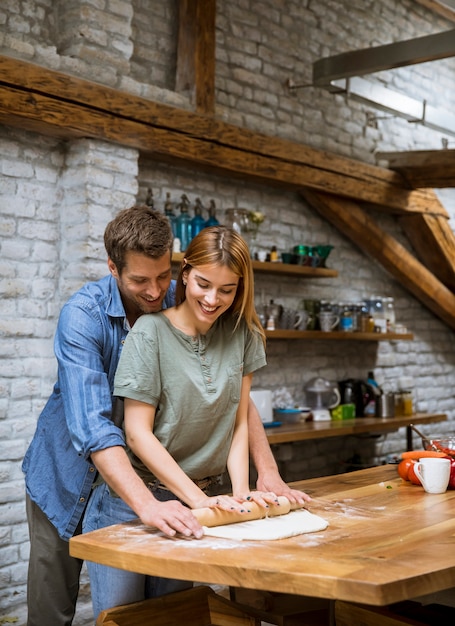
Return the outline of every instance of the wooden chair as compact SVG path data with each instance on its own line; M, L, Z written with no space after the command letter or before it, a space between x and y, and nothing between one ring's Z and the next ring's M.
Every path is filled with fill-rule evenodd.
M248 615L229 600L217 594L209 586L198 586L191 589L144 601L111 608L101 612L96 621L96 626L175 626L179 625L190 626L260 626L260 620Z

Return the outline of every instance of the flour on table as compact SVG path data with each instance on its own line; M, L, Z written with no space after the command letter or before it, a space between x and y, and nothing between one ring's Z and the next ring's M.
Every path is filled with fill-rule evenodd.
M244 540L274 540L292 537L297 535L319 531L326 529L329 523L326 520L304 509L300 510L292 511L288 514L243 522L211 527L204 526L204 535L229 539Z

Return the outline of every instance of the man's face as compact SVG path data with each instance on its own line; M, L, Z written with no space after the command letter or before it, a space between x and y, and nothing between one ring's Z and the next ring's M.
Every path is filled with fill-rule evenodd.
M135 252L127 252L126 257L126 264L120 276L114 263L108 258L108 268L116 279L129 323L133 324L139 316L145 313L154 313L160 311L167 291L171 281L171 255L170 251L156 260Z

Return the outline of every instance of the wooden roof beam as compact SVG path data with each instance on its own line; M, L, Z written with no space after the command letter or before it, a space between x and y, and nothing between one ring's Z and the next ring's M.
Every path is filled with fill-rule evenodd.
M283 139L267 136L215 120L211 117L168 106L22 61L0 56L0 122L62 137L87 136L134 147L159 160L175 161L229 175L290 189L299 189L303 186L374 204L378 209L399 214L416 213L436 214L448 218L448 214L432 190L410 190L401 176L387 169L346 158Z
M216 0L179 0L179 24L176 81L176 91L190 93L190 99L198 113L208 113L213 114L215 109L215 34Z
M403 246L393 237L380 228L366 212L356 203L347 199L307 189L303 189L302 194L309 204L313 207L328 221L347 237L368 256L377 260L396 280L450 327L455 330L455 295L440 281Z

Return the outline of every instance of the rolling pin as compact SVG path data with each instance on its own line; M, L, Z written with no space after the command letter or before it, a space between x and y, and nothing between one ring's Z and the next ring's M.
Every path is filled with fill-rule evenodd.
M215 509L206 507L192 510L192 512L202 526L211 527L253 520L261 519L267 517L287 514L292 510L302 508L301 504L291 504L287 498L283 496L278 496L279 505L272 504L266 509L253 502L244 503L248 509L248 512L242 513L235 511L228 511L220 509Z

